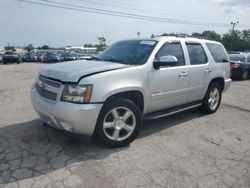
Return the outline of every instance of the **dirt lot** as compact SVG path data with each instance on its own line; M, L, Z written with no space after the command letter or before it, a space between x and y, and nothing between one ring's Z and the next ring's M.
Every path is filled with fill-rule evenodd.
M48 127L43 127L42 123L32 108L29 95L30 87L38 71L42 64L26 64L0 65L0 187L20 187L24 188L33 187L101 187L109 188L116 187L167 187L186 188L190 187L231 188L250 188L250 85L250 81L234 82L229 91L224 94L222 104L218 112L212 115L205 115L196 110L194 110L156 121L145 122L145 126L139 138L128 147L119 149L108 149L84 137L67 134Z

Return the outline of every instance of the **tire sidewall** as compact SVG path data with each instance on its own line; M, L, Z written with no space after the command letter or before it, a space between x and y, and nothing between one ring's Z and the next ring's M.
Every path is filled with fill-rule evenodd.
M243 71L242 72L241 79L244 80L246 80L248 77L249 76L247 71L245 70ZM245 75L246 75L246 76L245 77Z
M222 89L220 85L216 83L211 83L208 89L203 101L203 105L202 108L204 112L211 114L211 113L215 113L218 109L220 105L222 97ZM210 107L208 102L210 95L211 91L213 88L217 88L219 90L219 94L220 96L219 101L217 106L213 111Z
M139 135L142 125L142 115L140 110L131 100L120 98L121 99L116 99L105 103L99 115L94 134L94 136L97 140L106 145L110 147L123 147L128 145ZM123 107L127 108L133 112L136 120L136 125L134 130L132 134L126 139L122 141L118 141L110 140L105 134L103 128L103 122L108 112L109 113L113 108L117 108L118 107Z

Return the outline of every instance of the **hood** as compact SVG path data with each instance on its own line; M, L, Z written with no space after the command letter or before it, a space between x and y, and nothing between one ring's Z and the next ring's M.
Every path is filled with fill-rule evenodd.
M43 76L59 80L63 82L78 82L80 78L87 75L105 71L129 67L129 65L126 65L117 63L98 61L87 61L83 60L81 61L75 61L71 62L59 63L51 65L47 65L42 68L39 72Z

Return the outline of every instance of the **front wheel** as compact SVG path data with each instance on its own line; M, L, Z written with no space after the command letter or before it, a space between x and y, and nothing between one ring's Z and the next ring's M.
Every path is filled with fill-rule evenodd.
M99 116L95 132L95 137L102 143L110 147L123 147L129 145L138 135L141 129L142 125L142 115L140 110L137 105L134 104L131 100L125 99L116 99L105 104Z
M203 104L201 108L202 110L203 111L210 114L216 112L220 105L221 101L222 89L220 85L216 83L211 83L203 100Z

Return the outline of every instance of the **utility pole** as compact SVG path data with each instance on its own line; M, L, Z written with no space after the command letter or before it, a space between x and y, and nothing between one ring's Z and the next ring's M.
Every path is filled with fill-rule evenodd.
M140 36L140 31L139 31L136 33L139 39Z
M234 33L236 25L240 24L239 23L239 21L235 22L231 22L232 29L231 38L231 42L230 49L232 52L232 48L234 40L235 32Z

